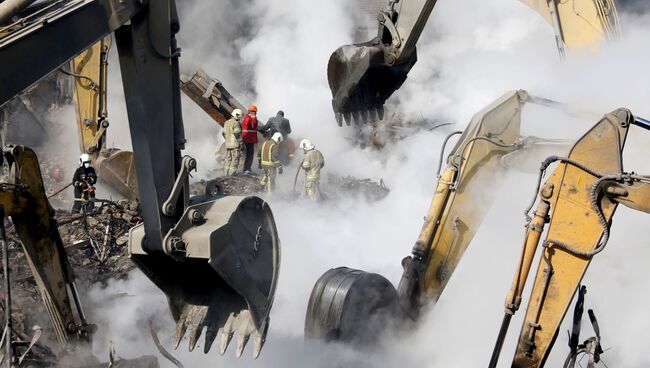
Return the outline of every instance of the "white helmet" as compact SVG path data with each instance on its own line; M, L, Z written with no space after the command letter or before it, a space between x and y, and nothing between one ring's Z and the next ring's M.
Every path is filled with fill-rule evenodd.
M299 147L305 151L305 152L308 151L312 150L315 148L311 141L307 139L303 139L300 143Z
M238 109L234 109L232 112L232 117L239 121L240 120L242 119L243 115L243 114L242 110Z
M271 139L277 143L278 143L282 142L284 138L283 137L282 133L278 132L274 133Z
M84 166L89 167L90 165L91 159L89 155L85 153L81 155L80 156L79 160L80 162L80 166ZM83 164L88 164L86 165Z

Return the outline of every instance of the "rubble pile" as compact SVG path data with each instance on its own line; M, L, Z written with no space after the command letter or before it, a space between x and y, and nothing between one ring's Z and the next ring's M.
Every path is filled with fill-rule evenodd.
M95 284L103 285L111 279L124 279L135 266L128 256L128 230L142 220L137 201L121 200L116 203L105 201L89 214L77 214L64 210L58 210L55 217L59 225L59 229L67 256L76 276L75 282L81 293ZM9 253L12 300L12 312L15 331L20 338L28 341L34 333L33 326L43 327L43 339L54 336L48 316L44 307L19 239L10 220L6 218L5 223ZM0 284L0 292L4 301L4 288ZM5 278L2 274L0 269L0 277ZM48 344L47 339L43 343Z
M57 220L60 224L59 230L71 264L78 278L88 285L97 283L104 283L111 279L124 279L135 266L128 258L128 251L127 246L129 229L142 221L141 215L138 213L138 201L121 200L116 203L108 202L104 204L87 217L67 211L57 211Z
M328 175L327 180L327 188L333 190L336 197L347 196L362 197L371 202L378 201L384 198L389 194L390 190L385 184L383 180L375 181L369 178L360 179L353 176L347 176L341 177L333 175Z
M254 175L240 173L230 176L221 176L211 180L202 180L195 182L190 185L190 192L192 196L197 195L253 195L260 192L262 188L259 177Z

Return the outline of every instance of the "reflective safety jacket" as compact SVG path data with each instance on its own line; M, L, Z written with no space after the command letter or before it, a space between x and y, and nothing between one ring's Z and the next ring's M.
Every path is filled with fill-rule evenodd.
M244 143L258 143L257 137L257 133L258 123L257 117L253 117L248 114L246 114L243 119L242 124L242 133Z
M242 141L241 130L241 126L239 122L233 118L231 118L224 123L224 128L225 144L227 149L231 149L240 148Z
M316 181L320 179L320 170L324 167L325 163L324 158L321 152L314 148L311 150L306 152L303 160L302 167L305 171L306 180Z
M262 168L276 168L282 166L281 162L279 160L279 154L278 145L275 141L271 140L266 140L262 145L258 152L259 163Z

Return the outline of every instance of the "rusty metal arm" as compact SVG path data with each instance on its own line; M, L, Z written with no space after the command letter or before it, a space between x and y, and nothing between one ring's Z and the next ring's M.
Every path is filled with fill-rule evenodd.
M246 112L245 107L231 94L227 90L220 81L211 77L203 69L198 69L192 76L181 74L181 91L185 94L200 107L216 122L221 126L230 118L234 109L239 109Z

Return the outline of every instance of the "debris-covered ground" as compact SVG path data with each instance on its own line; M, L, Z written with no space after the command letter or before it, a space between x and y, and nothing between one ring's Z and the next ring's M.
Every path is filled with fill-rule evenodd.
M63 208L70 208L70 201L57 198L66 196L57 193L65 184L62 171L58 166L46 162L40 164L47 195L55 195L50 200L56 210L55 217L67 256L75 275L75 283L80 293L97 284L104 285L111 279L124 279L135 266L128 258L127 242L129 229L141 221L137 201L121 200L117 202L98 200L93 210L85 214L77 214ZM11 220L7 217L4 224L6 231L9 254L9 266L11 285L13 332L21 340L29 342L35 334L43 334L36 346L30 352L38 361L53 359L54 353L48 346L57 346L49 319L19 239ZM5 290L1 285L1 308L5 310L4 300ZM4 174L1 181L6 181Z

